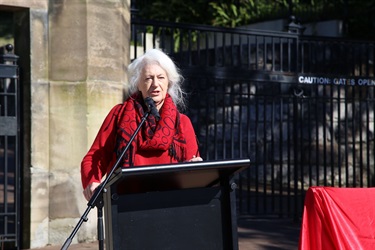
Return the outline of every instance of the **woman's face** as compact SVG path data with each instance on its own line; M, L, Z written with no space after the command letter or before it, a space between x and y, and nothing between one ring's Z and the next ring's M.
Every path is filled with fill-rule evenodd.
M166 71L157 64L148 64L143 68L138 86L139 91L141 91L143 98L150 97L154 100L157 109L159 110L163 104L168 90L169 80Z

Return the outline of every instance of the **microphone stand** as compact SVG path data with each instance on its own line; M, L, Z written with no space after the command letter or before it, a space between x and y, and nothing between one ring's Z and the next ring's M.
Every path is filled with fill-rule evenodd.
M83 223L88 221L87 215L88 215L92 208L97 207L98 211L98 221L97 219L98 227L98 232L99 250L104 250L103 215L102 211L103 207L103 192L106 192L105 186L109 181L115 171L121 162L123 157L128 150L139 131L142 126L153 109L149 107L148 113L147 111L142 118L140 123L130 139L128 143L115 163L103 182L97 187L93 195L87 205L88 206L70 235L66 240L64 244L60 250L66 250L70 245L74 237Z

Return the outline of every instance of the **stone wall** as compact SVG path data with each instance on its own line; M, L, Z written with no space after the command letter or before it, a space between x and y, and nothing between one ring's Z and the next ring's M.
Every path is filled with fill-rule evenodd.
M126 76L125 69L129 61L130 31L130 0L115 0L107 1L97 0L83 1L77 0L59 1L37 0L0 0L0 10L5 9L15 12L15 52L20 56L20 60L24 123L22 131L24 135L23 193L24 197L22 206L24 210L22 231L24 239L24 247L36 248L48 245L62 245L68 237L84 211L87 207L87 203L83 196L80 178L80 161L90 146L106 114L113 105L123 101L125 80ZM95 240L97 235L96 228L96 209L92 209L88 222L83 224L73 242Z

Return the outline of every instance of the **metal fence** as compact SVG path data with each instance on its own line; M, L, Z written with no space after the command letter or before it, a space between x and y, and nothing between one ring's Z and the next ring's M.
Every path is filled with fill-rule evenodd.
M12 53L13 47L11 44L0 48L0 249L19 249L20 235L20 178L20 162L19 141L20 135L19 131L20 125L19 121L18 96L19 92L18 87L18 75L17 56Z
M275 32L241 29L225 29L199 25L192 25L143 20L132 18L132 40L131 57L135 58L151 47L161 48L171 56L182 70L185 80L185 88L188 92L189 108L187 112L195 127L200 143L200 150L204 159L211 160L242 158L250 158L252 162L250 169L237 177L238 189L238 207L241 215L270 215L300 217L303 209L304 194L308 187L318 185L348 187L365 187L374 185L374 84L374 42L303 36L295 25L287 32Z

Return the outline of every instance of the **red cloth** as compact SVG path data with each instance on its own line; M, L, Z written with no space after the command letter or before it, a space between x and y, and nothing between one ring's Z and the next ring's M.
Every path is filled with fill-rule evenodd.
M103 176L110 171L116 161L116 143L119 118L122 116L121 112L123 104L114 106L105 119L90 149L81 162L81 179L83 188L86 188L89 183L96 182L100 182ZM172 157L168 149L164 151L157 150L151 151L142 150L134 153L133 165L136 166L162 164L177 163L177 160ZM194 129L190 120L186 115L180 113L180 124L181 132L186 139L186 159L188 160L195 156L199 156L197 141Z
M311 187L307 192L305 199L303 217L300 236L299 247L300 250L315 250L346 249L350 250L371 249L375 249L375 188L345 188L323 187Z

